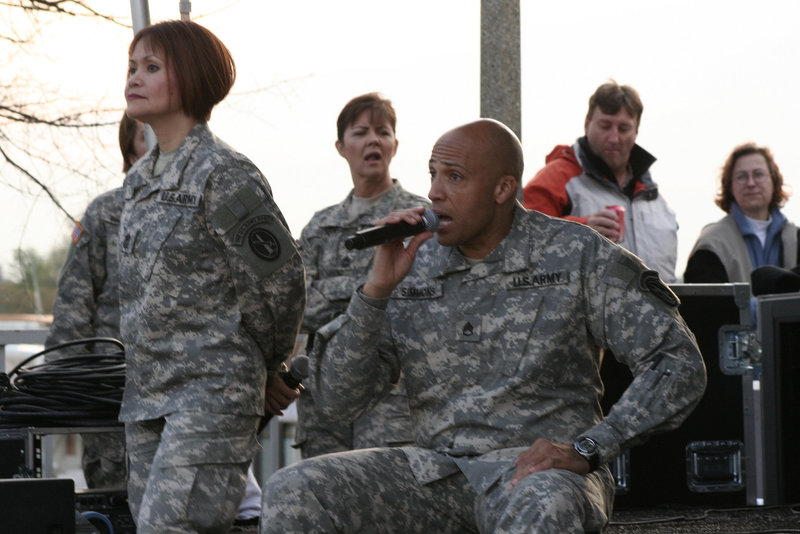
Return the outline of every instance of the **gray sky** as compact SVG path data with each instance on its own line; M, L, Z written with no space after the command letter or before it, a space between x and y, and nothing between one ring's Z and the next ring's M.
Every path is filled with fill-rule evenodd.
M577 0L568 3L522 0L522 138L526 159L525 182L543 165L545 156L557 144L569 144L582 134L588 96L609 77L637 88L645 105L637 142L658 158L651 172L677 215L680 227L677 276L681 277L688 253L702 226L724 215L713 203L720 168L733 146L751 140L771 148L788 184L800 195L800 157L795 149L797 120L800 115L800 32L796 32L800 2L767 0L756 3L737 0L670 1L612 0L604 2ZM433 142L445 130L479 117L480 2L476 0L339 1L309 0L303 2L192 0L192 17L213 31L231 48L239 74L232 94L214 110L210 126L216 134L253 160L269 179L277 201L296 237L314 212L345 197L351 186L347 165L334 150L336 116L351 96L377 90L394 101L397 112L399 148L391 170L407 189L425 195L428 188L427 162ZM80 94L112 108L124 109L123 86L131 31L92 21L69 23L80 39L53 25L40 40L50 59L42 65L30 63L24 67L62 92ZM0 265L7 266L16 247L44 249L68 238L73 224L42 195L23 194L6 184L11 170L1 164L3 209L0 215ZM111 134L105 155L108 169L87 180L57 175L54 188L70 211L78 216L93 196L122 182L115 130ZM151 21L178 17L178 0L151 1ZM792 196L783 211L791 221L800 222L800 200ZM129 15L129 2L119 2L119 15Z

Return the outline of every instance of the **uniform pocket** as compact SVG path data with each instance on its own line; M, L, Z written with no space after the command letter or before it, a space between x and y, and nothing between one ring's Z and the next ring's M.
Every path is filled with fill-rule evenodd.
M523 291L521 292L510 292L505 304L505 316L498 320L498 330L496 336L502 344L502 375L509 377L515 376L519 371L520 363L525 356L530 337L534 333L538 313L542 300L542 296Z
M167 242L181 218L180 210L168 210L161 213L153 214L141 223L134 222L127 227L121 229L119 246L122 263L121 270L123 277L131 286L149 281L153 273L153 269Z

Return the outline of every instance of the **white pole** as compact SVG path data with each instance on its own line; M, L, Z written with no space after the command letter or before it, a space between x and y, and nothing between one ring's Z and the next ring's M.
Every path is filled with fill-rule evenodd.
M150 21L149 5L148 0L130 0L134 35L141 29L149 25Z
M181 16L181 20L190 20L191 4L190 0L179 0L179 9Z

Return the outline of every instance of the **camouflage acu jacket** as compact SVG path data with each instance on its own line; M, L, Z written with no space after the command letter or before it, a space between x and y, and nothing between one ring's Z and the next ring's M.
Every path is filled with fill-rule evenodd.
M367 402L377 386L388 382L399 367L404 372L418 447L406 449L416 478L424 483L460 469L478 487L485 487L498 477L500 468L540 437L568 444L582 433L596 439L604 462L652 432L676 427L699 401L705 386L705 367L693 336L677 312L678 299L637 257L583 226L517 207L511 233L482 261L471 266L456 248L442 247L433 238L421 246L411 272L387 300L377 301L354 294L346 315L324 327L317 338L327 340L324 356L312 372L312 379L322 386L322 406L335 412ZM605 348L630 367L635 380L605 419L600 409L602 386L599 371Z
M304 272L299 253L263 174L247 159L216 138L203 122L190 131L160 176L152 176L158 148L138 160L125 179L125 203L120 222L120 282L121 334L126 347L127 381L120 417L124 421L148 419L183 410L262 415L266 372L276 370L293 348L305 303Z
M73 242L60 275L54 306L53 321L45 344L49 347L64 342L89 337L119 337L118 272L118 236L119 220L123 202L123 188L116 188L100 195L91 201L73 235Z
M395 180L392 188L384 194L377 203L354 219L348 215L354 196L353 191L340 203L316 212L301 233L299 244L306 270L307 302L303 323L303 331L312 332L346 310L350 298L356 288L366 278L375 249L349 250L344 247L345 239L356 232L374 226L376 221L397 210L429 205L429 201L425 198L407 191Z

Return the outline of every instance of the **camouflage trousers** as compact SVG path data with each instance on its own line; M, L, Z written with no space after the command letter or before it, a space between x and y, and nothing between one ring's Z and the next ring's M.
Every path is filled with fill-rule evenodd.
M302 458L309 458L329 453L352 450L352 424L346 420L339 420L329 417L324 417L316 406L310 386L308 386L295 401L298 417L295 442L294 447L300 449Z
M129 462L128 496L130 509L140 534L226 533L232 524L245 491L248 467L255 453L258 417L215 414L178 412L156 420L126 423L126 440Z
M386 449L368 449L327 455L303 461L276 472L264 485L260 534L345 533L429 533L556 534L590 532L601 532L609 519L613 497L613 478L604 468L586 476L559 469L551 469L527 476L511 491L507 486L515 473L512 461L500 479L484 493L476 492L461 471L425 485L417 483L402 448Z

